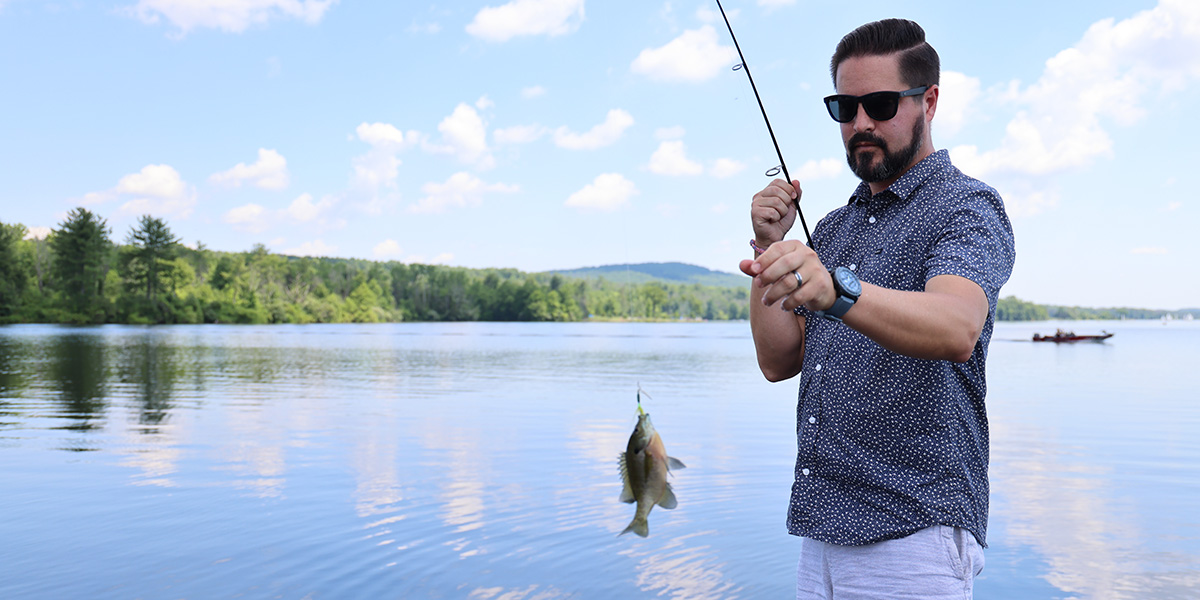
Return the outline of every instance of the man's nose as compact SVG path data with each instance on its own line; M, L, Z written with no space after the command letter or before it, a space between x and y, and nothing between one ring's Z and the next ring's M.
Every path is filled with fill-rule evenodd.
M876 122L867 113L865 107L864 108L861 103L856 108L856 113L853 121L852 122L855 132L871 131L874 129Z

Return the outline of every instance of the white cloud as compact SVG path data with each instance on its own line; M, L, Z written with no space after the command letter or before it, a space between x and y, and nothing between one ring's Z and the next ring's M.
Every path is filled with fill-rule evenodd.
M122 214L148 214L159 217L171 217L188 218L196 202L196 192L194 186L186 183L174 168L168 165L161 165L148 165L138 172L122 177L114 188L99 192L91 192L84 195L80 202L86 205L125 200L119 209Z
M251 203L246 205L236 207L226 212L222 219L226 223L232 225L235 229L252 233L260 233L269 228L273 221L271 212L263 206Z
M709 171L712 176L719 178L727 178L736 175L745 169L744 163L733 159L725 158L720 158L713 161Z
M1019 176L1045 176L1086 166L1098 158L1111 156L1113 142L1106 129L1108 122L1130 127L1145 118L1144 96L1176 91L1200 76L1200 4L1190 0L1162 0L1158 6L1118 22L1110 18L1093 23L1079 42L1048 60L1039 81L1023 89L1014 85L1008 96L1020 109L1007 126L1005 137L997 149L982 151L975 147L955 148L955 159L968 163L972 175L979 177L995 173Z
M981 94L981 84L980 80L958 72L950 71L942 71L940 77L938 104L934 122L938 135L952 136L959 132L971 113L971 108L976 106Z
M43 240L47 238L52 231L50 227L42 226L31 226L33 227L28 227L25 235L22 239L29 240Z
M613 144L620 138L624 131L634 123L633 117L626 111L619 109L612 109L608 113L604 122L595 126L587 132L582 134L574 133L564 126L560 127L555 131L554 140L559 147L578 150L583 149L588 150L595 149Z
M549 132L548 128L540 125L520 125L507 128L497 129L493 132L493 138L497 144L519 144L530 143L540 138Z
M307 242L295 247L282 250L281 253L285 255L296 256L325 257L334 256L338 249L337 245L330 245L319 239Z
M148 24L158 24L163 18L179 29L180 36L195 28L213 28L235 33L242 32L252 25L262 25L273 19L284 18L298 19L310 24L318 23L327 11L337 0L140 0L137 4L126 8L126 12Z
M794 5L796 0L758 0L757 5L763 7L770 9Z
M337 203L338 199L333 196L326 196L316 203L312 202L313 196L307 192L298 197L282 212L292 219L299 222L312 222L316 221L325 213L326 213Z
M528 87L521 89L521 96L527 99L531 99L540 97L546 94L546 90L543 86L537 85Z
M403 250L398 242L392 239L388 239L376 245L373 249L373 256L377 259L385 260L398 258L403 254Z
M631 71L659 81L696 83L711 79L718 75L724 67L736 61L737 55L734 47L720 45L717 32L711 25L706 25L696 30L688 30L662 47L645 49L638 56L631 65Z
M451 115L443 119L438 128L442 135L442 144L426 144L425 149L429 152L454 155L460 162L472 165L479 169L490 169L496 164L487 144L486 135L486 124L475 108L465 103L459 103ZM488 106L486 99L481 99L476 105Z
M364 121L355 130L358 139L370 145L371 149L366 153L352 159L352 170L351 187L373 193L384 187L394 187L398 174L398 168L401 162L397 154L419 142L422 136L416 131L403 132L391 124L379 122L369 124Z
M417 204L410 207L410 211L416 213L442 213L448 208L458 208L481 205L484 195L495 193L514 193L520 190L518 186L500 183L489 184L467 172L454 173L445 183L427 183L421 188L426 195Z
M795 174L795 178L802 182L823 179L827 179L837 177L842 171L844 160L832 158L817 160L810 160L801 165L800 170Z
M651 172L662 175L680 176L685 175L699 175L703 173L703 167L700 163L687 159L684 141L676 140L674 141L663 141L655 152L651 156L648 168Z
M401 151L416 144L420 138L420 134L416 131L403 132L391 124L379 122L369 124L365 122L359 125L355 131L357 136L360 140L373 146L393 151Z
M584 17L584 0L515 0L506 4L495 7L485 7L478 12L471 23L465 27L468 34L484 40L494 42L503 42L517 36L540 35L556 36L568 34L578 29Z
M222 220L238 230L253 233L261 233L280 223L289 221L308 224L327 225L323 217L338 201L338 197L326 196L314 204L312 194L304 193L297 197L286 209L272 210L255 203L248 204L231 209L223 215Z
M605 211L614 211L629 204L629 199L638 192L634 183L618 173L607 173L597 176L593 182L569 196L565 203L566 206L587 209L595 209Z
M272 149L259 148L258 153L258 161L250 166L240 162L229 170L213 174L208 178L211 183L233 187L240 187L242 183L248 181L257 187L270 190L281 190L287 187L289 183L289 176L286 159L276 151Z

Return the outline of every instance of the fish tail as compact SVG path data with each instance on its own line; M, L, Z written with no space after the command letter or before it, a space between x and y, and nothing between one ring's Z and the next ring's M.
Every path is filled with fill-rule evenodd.
M648 536L649 531L647 518L642 516L635 516L631 523L618 535L623 535L632 531L639 536L644 538Z

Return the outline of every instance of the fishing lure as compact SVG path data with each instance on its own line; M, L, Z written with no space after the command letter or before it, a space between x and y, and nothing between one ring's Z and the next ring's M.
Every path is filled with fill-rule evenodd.
M717 4L733 41L741 62L733 67L733 70L744 70L751 85L779 160L781 164L766 171L766 176L773 177L781 172L789 183L793 181L788 172L780 148L761 99L749 69L727 16L719 0L715 0ZM799 205L799 197L795 202L797 212L809 246L814 247L805 219Z

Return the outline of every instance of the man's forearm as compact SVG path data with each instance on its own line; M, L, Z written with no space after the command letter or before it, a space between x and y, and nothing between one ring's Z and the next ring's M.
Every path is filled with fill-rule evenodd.
M750 319L758 363L763 374L769 381L780 381L793 377L801 371L804 348L804 317L797 316L792 311L781 309L778 303L772 306L763 305L762 300L764 288L759 287L753 279L750 284Z
M928 283L925 291L917 292L891 290L864 283L861 297L844 317L845 324L862 333L883 347L899 354L916 358L962 362L969 360L987 318L988 302L981 288L964 278L946 275L934 278Z

